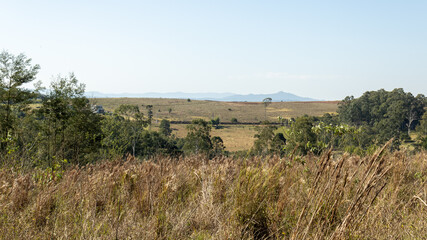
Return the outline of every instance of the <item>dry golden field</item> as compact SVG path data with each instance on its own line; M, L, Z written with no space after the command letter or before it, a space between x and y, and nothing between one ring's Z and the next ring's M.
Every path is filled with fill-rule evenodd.
M145 106L149 105L153 105L154 120L152 129L156 130L161 119L166 119L176 121L190 121L197 118L208 120L219 117L221 122L230 122L232 118L236 118L240 122L257 122L264 121L266 114L268 120L274 122L278 121L278 117L289 118L302 116L305 114L315 116L321 116L326 113L336 113L338 101L314 102L276 102L272 103L265 109L263 103L257 102L228 102L206 101L192 100L189 102L185 99L169 99L147 98L98 98L90 100L93 104L102 105L108 111L112 111L122 104L132 104L141 106L141 110L145 113L147 112ZM256 131L254 126L250 125L225 125L218 129L213 129L211 135L222 137L226 150L231 151L249 150L252 147ZM187 132L185 124L172 124L173 134L178 137L185 137Z
M145 113L145 106L149 105L153 105L154 118L161 119L166 119L178 121L190 121L196 118L201 118L207 120L219 117L222 122L230 122L232 118L236 118L240 122L257 122L265 120L265 109L263 103L259 102L229 102L207 101L192 100L189 102L184 99L138 98L95 98L90 101L94 104L101 105L108 111L112 111L122 104L130 104L139 105ZM279 116L285 118L298 117L305 114L313 116L320 116L326 113L336 113L338 101L319 101L317 102L275 102L270 104L267 108L266 114L269 121L277 121ZM169 114L169 109L173 110Z
M255 140L254 136L256 133L255 126L251 125L226 125L218 129L212 129L211 136L219 136L223 141L227 151L236 151L249 150L252 146ZM177 137L181 138L185 137L187 133L186 124L171 124L172 132ZM157 126L152 129L155 130L157 129Z

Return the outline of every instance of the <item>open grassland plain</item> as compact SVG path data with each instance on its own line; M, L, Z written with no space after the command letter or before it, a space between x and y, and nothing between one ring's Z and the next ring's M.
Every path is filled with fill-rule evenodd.
M0 239L7 239L320 239L427 239L427 152L422 152L412 155L404 151L389 153L383 150L364 158L327 152L319 157L310 155L302 158L217 158L209 160L196 156L179 159L157 158L142 162L132 158L125 161L102 161L96 164L82 167L75 166L65 170L52 173L38 169L19 171L11 167L0 168Z
M270 104L265 108L264 104L259 102L230 102L206 101L179 99L143 98L93 98L90 103L104 106L105 110L112 112L122 104L131 104L140 106L142 112L147 114L146 105L153 105L153 129L156 130L159 124L161 119L167 119L173 121L191 121L197 118L208 120L219 117L221 122L230 122L232 118L236 118L238 122L243 123L248 122L250 123L263 121L267 119L272 122L277 122L279 116L283 118L289 118L302 116L306 114L313 116L321 116L326 113L335 114L337 109L338 101L296 102L274 102ZM218 129L213 129L211 135L220 137L223 141L227 151L237 151L248 150L252 147L256 131L253 125L223 125ZM174 135L181 138L185 137L187 133L186 124L170 124Z
M232 118L236 118L240 122L258 122L266 120L277 122L279 117L288 118L303 116L305 114L312 116L321 116L326 113L336 114L338 101L295 102L273 102L265 108L263 103L259 102L230 102L208 101L191 100L190 102L184 99L139 98L95 98L90 99L92 104L102 105L104 109L111 112L123 104L131 104L140 106L144 113L146 105L153 105L154 119L166 119L176 121L190 121L197 118L208 120L219 117L222 122L230 122Z
M255 140L254 136L257 132L255 126L251 125L225 125L217 129L213 128L210 136L217 136L221 137L226 148L225 150L233 152L236 151L248 150L252 147ZM172 134L174 134L176 137L183 138L187 135L187 126L189 125L183 124L171 124ZM152 128L155 130L157 128Z

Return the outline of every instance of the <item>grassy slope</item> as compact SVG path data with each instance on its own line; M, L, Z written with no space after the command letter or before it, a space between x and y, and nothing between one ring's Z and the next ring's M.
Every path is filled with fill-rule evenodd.
M191 102L181 99L168 99L146 98L98 98L96 99L91 99L92 103L103 105L107 111L112 111L122 104L149 105L153 105L154 117L160 119L166 119L184 121L190 121L195 118L203 118L207 120L217 117L224 122L229 122L232 118L236 118L241 122L257 122L265 120L265 111L263 103L247 102L230 102L200 101L192 100ZM285 118L298 117L307 114L313 116L320 116L326 113L335 113L337 109L337 102L333 101L327 102L280 102L270 104L267 109L267 119L271 121L277 121L278 115ZM169 115L169 108L173 109Z
M364 158L344 156L320 157L309 156L302 159L259 158L251 159L237 159L223 158L207 161L199 157L191 157L179 160L162 159L140 162L130 159L126 162L103 162L82 168L76 167L66 170L61 178L50 179L51 175L37 169L22 174L11 168L0 168L0 238L5 239L261 239L267 237L274 239L301 239L305 236L309 239L329 238L342 239L423 239L427 231L427 206L424 202L427 196L427 152L409 156L403 151L381 157L371 156Z
M154 118L159 119L166 119L180 121L190 121L195 118L201 118L208 120L218 116L222 122L229 122L232 118L236 118L241 122L257 122L265 120L265 111L263 103L241 102L229 102L199 101L193 100L190 102L184 99L166 99L144 98L99 98L95 99L91 99L92 103L104 106L107 111L112 111L122 104L149 105L153 105ZM320 116L326 113L335 113L337 108L337 102L329 101L331 102L282 102L270 104L267 109L267 116L270 121L277 121L279 116L286 118L297 117L307 114L314 116ZM253 126L231 126L227 125L220 129L214 129L211 136L218 136L223 139L226 150L231 151L247 150L252 147L254 140L254 136L256 132ZM174 124L172 126L174 134L179 137L186 137L186 125ZM154 130L160 122L154 121ZM169 114L169 108L173 111ZM147 111L142 107L144 113Z
M255 127L251 125L236 125L238 126L225 125L218 129L213 128L211 132L211 136L218 136L222 139L227 151L236 151L247 150L251 148L255 140L254 136L256 133ZM171 124L172 134L180 138L184 138L187 133L186 124ZM152 130L157 130L158 128L156 125Z

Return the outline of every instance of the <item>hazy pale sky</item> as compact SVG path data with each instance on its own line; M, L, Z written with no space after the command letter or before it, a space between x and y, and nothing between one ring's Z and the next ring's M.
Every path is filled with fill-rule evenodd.
M106 93L181 92L232 92L241 94L256 93L290 92L302 96L328 100L341 99L348 95L359 96L367 90L402 88L415 94L421 93L427 95L427 1L404 0L332 1L232 1L184 1L118 1L44 0L32 1L14 0L8 1L0 0L0 50L6 50L14 54L24 53L42 66L38 78L48 85L54 75L74 72L81 83L86 83L86 91L98 91Z

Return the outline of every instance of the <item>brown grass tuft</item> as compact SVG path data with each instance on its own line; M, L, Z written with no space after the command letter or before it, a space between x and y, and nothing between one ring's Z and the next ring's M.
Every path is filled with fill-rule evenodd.
M74 167L65 171L62 178L49 181L40 181L35 169L25 173L17 173L7 168L0 169L0 238L7 239L225 239L424 239L427 226L427 208L425 203L427 199L427 153L423 152L414 155L404 152L388 153L386 146L374 155L362 158L356 156L340 155L330 151L320 157L310 156L298 161L281 157L240 159L220 157L212 160L202 159L196 156L179 159L159 158L141 162L130 157L127 161L106 161L83 167Z

